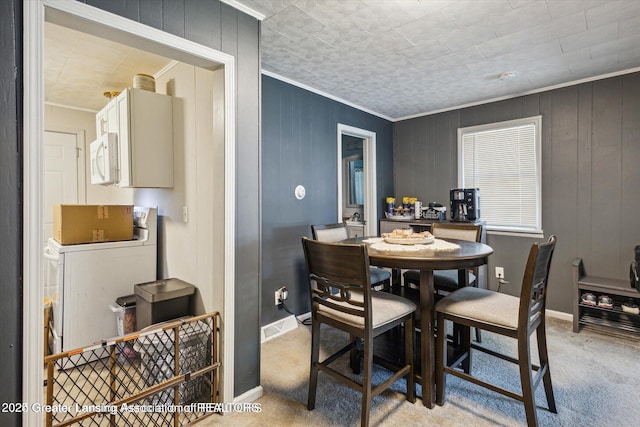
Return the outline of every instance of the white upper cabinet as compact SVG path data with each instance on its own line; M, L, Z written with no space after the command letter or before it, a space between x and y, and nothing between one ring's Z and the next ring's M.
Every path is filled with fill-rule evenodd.
M96 115L96 121L98 137L106 132L116 132L118 136L118 167L116 185L120 187L159 188L173 188L173 128L172 97L170 96L135 88L127 88L115 98L111 100L107 106Z
M109 132L118 133L118 116L116 99L114 97L100 112L96 114L96 135L98 139L103 135Z

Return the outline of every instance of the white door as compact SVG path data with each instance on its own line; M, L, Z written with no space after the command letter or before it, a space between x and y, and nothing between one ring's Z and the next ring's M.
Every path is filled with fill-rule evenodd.
M49 237L53 237L53 205L58 204L75 204L79 202L78 189L78 182L79 172L78 161L81 153L78 140L78 135L71 133L45 131L43 162L44 167L43 230L44 246Z

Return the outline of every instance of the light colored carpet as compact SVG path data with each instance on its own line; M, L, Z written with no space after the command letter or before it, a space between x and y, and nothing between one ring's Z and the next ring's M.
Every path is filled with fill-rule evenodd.
M537 388L536 399L540 426L637 426L640 420L640 342L613 337L585 330L577 334L572 333L570 322L547 318L547 332L551 372L558 414L548 413L542 384ZM223 416L210 416L197 426L221 425L226 426L355 426L360 424L360 394L337 382L320 372L315 411L306 410L310 349L310 327L300 326L295 330L262 345L261 366L261 377L265 395L257 401L261 406L261 413L239 413ZM445 405L429 410L419 400L414 404L407 403L404 396L406 384L401 380L390 390L375 398L372 403L370 425L391 426L415 426L420 425L477 427L484 426L526 426L524 408L521 403L448 375ZM475 351L473 373L484 378L499 377L501 385L519 392L519 380L516 366ZM324 328L321 349L333 349L346 343L346 335ZM514 341L483 332L483 344L510 348L515 356ZM386 372L380 367L376 372L374 383L380 382ZM346 369L348 362L345 358L343 365Z

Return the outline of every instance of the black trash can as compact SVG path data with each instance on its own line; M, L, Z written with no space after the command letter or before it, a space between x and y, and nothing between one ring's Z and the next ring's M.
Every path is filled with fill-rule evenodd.
M191 284L176 278L155 281L134 285L134 290L136 298L136 307L137 331L153 324L186 316L194 315L191 311L191 298L195 291L195 286Z

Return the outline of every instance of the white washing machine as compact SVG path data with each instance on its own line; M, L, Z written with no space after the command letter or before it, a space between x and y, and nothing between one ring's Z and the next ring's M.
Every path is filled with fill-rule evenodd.
M52 300L53 316L53 339L52 348L54 353L85 347L105 339L117 336L117 328L116 319L110 307L118 297L134 293L134 284L156 280L157 262L157 208L134 207L134 240L113 242L70 245L62 245L50 237L45 248L45 257L49 262L45 294Z

